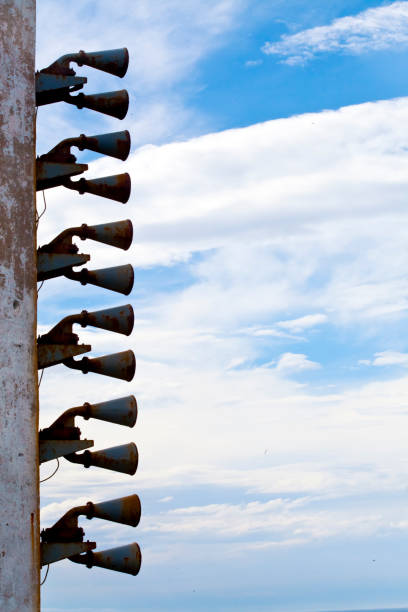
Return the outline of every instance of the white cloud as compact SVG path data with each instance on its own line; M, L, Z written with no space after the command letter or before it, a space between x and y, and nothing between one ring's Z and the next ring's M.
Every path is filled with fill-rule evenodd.
M395 365L408 366L408 353L402 353L397 351L387 350L375 354L375 357L372 363L375 366L384 366Z
M262 49L264 53L282 56L284 62L292 65L305 63L321 53L344 52L359 54L364 52L405 47L408 45L408 1L397 1L386 5L367 9L354 16L348 16L337 19L327 26L319 26L304 30L295 34L285 35L277 42L266 42Z
M326 323L328 319L327 315L323 314L313 314L311 315L305 315L305 316L290 320L277 322L277 326L281 327L290 331L294 333L298 333L316 326Z
M213 536L226 538L228 543L250 536L249 546L244 545L245 550L256 550L260 547L267 548L278 546L299 546L311 541L337 537L352 537L373 536L376 532L407 531L408 522L400 519L400 514L394 510L387 512L382 508L380 512L367 512L367 504L359 514L352 514L343 509L317 510L312 499L300 498L293 500L278 498L266 502L254 501L244 504L217 504L180 508L147 517L143 526L143 531L172 534L176 534L180 537L190 539L192 535L203 537Z
M318 369L321 367L319 363L314 362L308 359L306 355L302 354L288 353L283 354L279 359L277 366L277 370L282 371L300 371Z

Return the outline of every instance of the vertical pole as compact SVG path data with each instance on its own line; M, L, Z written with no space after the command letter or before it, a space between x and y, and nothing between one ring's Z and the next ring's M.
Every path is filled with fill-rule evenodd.
M0 0L0 282L0 611L5 612L38 612L40 608L39 597L39 496L38 473L38 400L35 337L36 333L35 182L35 92L34 69L35 34L35 0Z

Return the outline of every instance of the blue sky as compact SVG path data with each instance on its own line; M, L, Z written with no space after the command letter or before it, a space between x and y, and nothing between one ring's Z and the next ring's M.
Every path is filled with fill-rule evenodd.
M82 342L92 344L92 356L133 348L138 362L136 377L130 384L57 366L46 370L41 384L41 426L47 426L67 407L135 393L140 410L135 430L90 421L79 423L84 436L95 440L95 449L136 441L141 464L135 478L61 462L60 472L41 486L43 526L48 527L73 505L139 493L144 514L137 530L95 520L82 526L101 549L137 540L143 549L143 566L137 578L63 562L52 565L41 595L44 612L188 611L297 612L407 609L406 551L408 546L406 420L408 412L407 274L408 114L408 2L273 0L162 0L72 1L68 4L38 0L37 68L70 51L129 47L130 69L123 80L83 67L77 73L88 77L87 93L127 88L132 96L129 114L122 122L60 104L38 109L37 152L41 155L65 137L130 129L133 149L126 163L83 152L77 157L90 165L87 177L97 177L127 170L132 176L132 195L127 206L58 188L46 191L47 209L39 225L39 244L45 244L66 227L132 218L135 240L128 253L95 243L80 242L81 250L92 255L89 269L131 262L135 269L135 288L128 298L61 279L46 281L39 294L39 330L41 334L67 314L131 302L136 312L135 330L130 338L88 329L78 331ZM52 471L53 464L42 466L42 479Z

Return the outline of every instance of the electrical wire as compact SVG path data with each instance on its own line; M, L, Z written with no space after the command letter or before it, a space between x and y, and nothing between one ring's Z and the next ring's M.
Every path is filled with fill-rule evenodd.
M56 458L57 463L57 467L56 468L52 474L46 478L42 480L40 480L40 484L50 479L55 475L58 470L60 466L59 460L60 459Z
M44 280L43 280L37 290L37 296L42 287L44 283Z
M41 372L40 378L38 384L38 388L40 387L42 380L44 372L44 367Z
M45 582L47 578L49 570L50 564L49 565L48 563L47 568L44 579L42 581L40 584L41 587Z
M38 228L39 222L42 216L43 216L47 209L47 205L45 197L45 193L43 189L42 193L43 197L44 206L43 210L39 216L37 212L36 225L38 230Z

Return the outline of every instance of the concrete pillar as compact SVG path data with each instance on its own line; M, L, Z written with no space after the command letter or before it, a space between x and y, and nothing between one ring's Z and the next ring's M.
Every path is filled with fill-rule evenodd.
M35 114L34 52L35 48L35 0L0 0L0 293L0 611L5 612L38 612L40 608L39 599L39 496L38 473L38 398L35 342L36 328L35 194L34 179Z

